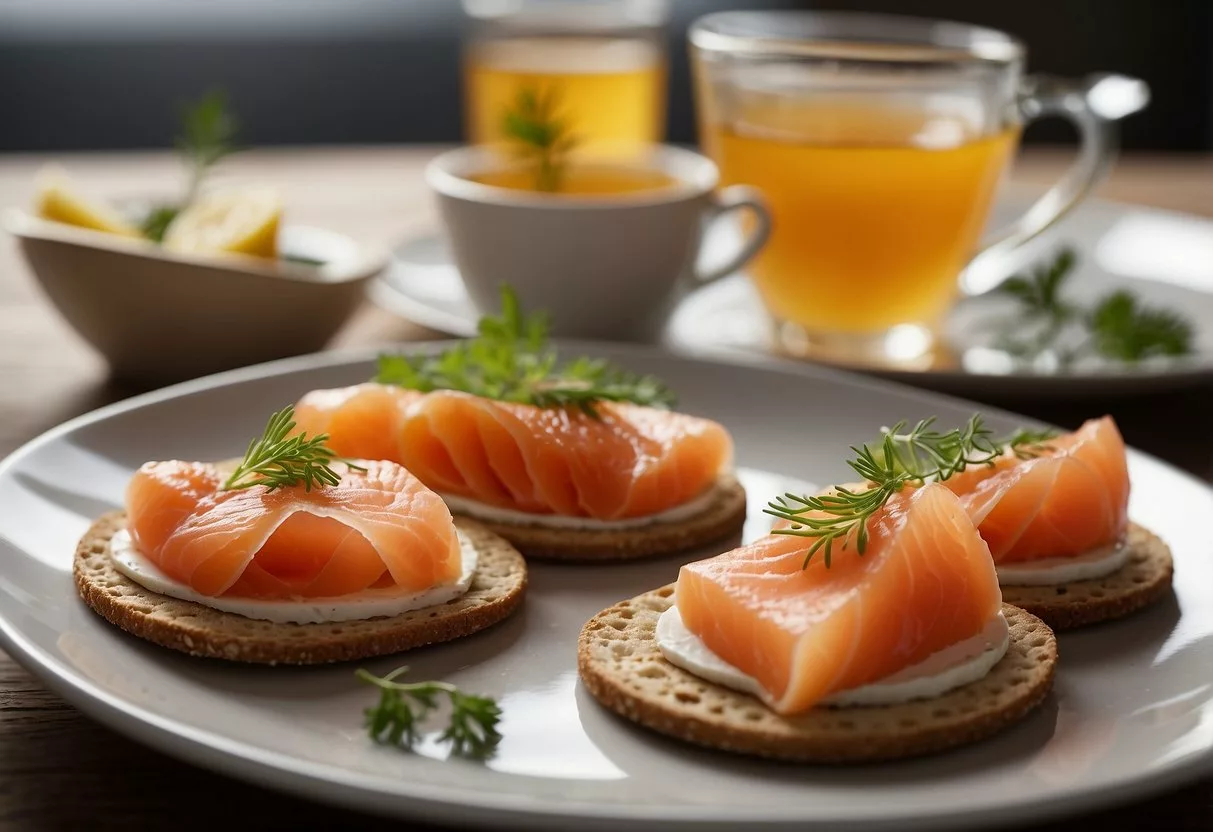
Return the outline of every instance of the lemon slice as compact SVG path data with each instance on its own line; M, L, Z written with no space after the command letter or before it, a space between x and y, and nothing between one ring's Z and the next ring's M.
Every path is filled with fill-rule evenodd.
M213 193L200 197L181 212L167 228L163 242L165 248L173 251L193 253L233 253L276 259L278 229L282 212L282 203L278 194L270 189L241 189Z
M35 213L42 218L70 225L128 237L143 237L140 229L126 219L112 206L82 194L63 169L56 166L49 166L42 169L36 177Z

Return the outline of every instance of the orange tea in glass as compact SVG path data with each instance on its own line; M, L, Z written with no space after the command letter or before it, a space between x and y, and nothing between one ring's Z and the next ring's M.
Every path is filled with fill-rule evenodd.
M700 140L721 170L721 183L757 186L767 201L773 225L769 243L747 270L774 322L777 343L785 351L851 363L900 363L918 360L930 350L935 329L960 292L959 278L981 248L981 238L1000 182L1014 155L1024 120L1046 113L1067 115L1077 122L1085 144L1075 169L995 244L988 254L1003 256L1053 223L1084 195L1105 170L1109 151L1108 121L1090 104L1086 86L1061 82L1035 83L1022 77L1024 46L1007 35L978 27L898 17L826 12L726 12L699 18L690 31Z
M505 144L504 116L524 89L540 97L551 95L559 102L560 115L575 136L579 152L601 156L633 152L637 146L663 141L665 130L666 59L663 38L664 4L623 0L572 2L568 0L526 0L512 3L464 0L474 23L464 54L465 121L469 140L476 144Z

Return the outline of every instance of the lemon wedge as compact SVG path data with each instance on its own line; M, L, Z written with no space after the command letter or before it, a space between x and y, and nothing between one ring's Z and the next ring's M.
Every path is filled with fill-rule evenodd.
M77 187L63 169L56 166L47 166L40 171L36 178L35 213L42 218L70 225L128 237L143 237L141 230L125 218L112 206L84 195Z
M168 226L162 243L167 250L188 253L228 253L276 259L278 230L282 213L282 203L278 193L270 189L238 189L204 195L190 204Z

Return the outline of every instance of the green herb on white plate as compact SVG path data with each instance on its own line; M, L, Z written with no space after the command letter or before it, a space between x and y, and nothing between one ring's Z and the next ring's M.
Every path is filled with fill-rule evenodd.
M381 678L360 667L356 672L357 678L378 688L380 692L379 702L365 711L365 724L371 738L380 743L411 749L418 741L420 724L440 706L440 701L445 699L449 708L447 726L438 739L450 744L453 754L481 759L492 754L502 737L497 728L503 712L492 698L467 694L451 684L437 681L403 682L397 680L408 671L408 667L399 667Z

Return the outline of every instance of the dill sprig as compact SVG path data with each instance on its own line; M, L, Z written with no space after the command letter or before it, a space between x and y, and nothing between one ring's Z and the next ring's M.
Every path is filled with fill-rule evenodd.
M858 552L863 555L868 541L868 520L914 477L909 471L898 470L892 436L886 433L879 456L867 447L851 447L857 457L847 462L865 481L875 483L869 488L855 491L841 486L821 495L806 496L787 493L769 504L764 513L789 521L791 525L773 532L817 539L805 554L801 569L807 568L813 557L819 550L823 551L825 566L830 568L834 544L840 542L844 550L854 538ZM825 516L809 516L810 511Z
M1048 352L1054 353L1062 365L1069 365L1086 352L1130 364L1156 356L1179 356L1191 353L1194 333L1191 323L1175 311L1144 305L1133 292L1122 290L1104 296L1088 309L1064 299L1062 289L1078 260L1072 249L1060 250L1052 262L1038 266L1030 274L1013 276L1001 284L1000 291L1018 302L1017 315L1006 324L997 345L1015 357L1031 359ZM1075 328L1082 334L1077 343L1063 337Z
M1002 442L1003 446L1010 450L1017 458L1025 460L1037 457L1050 450L1048 441L1058 435L1056 430L1047 428L1038 430L1019 428Z
M974 414L964 427L943 432L934 429L935 417L920 420L909 431L903 432L906 422L900 422L884 432L882 450L885 460L891 460L893 469L911 475L911 479L919 480L930 477L943 481L971 465L988 464L1002 452L1002 448L993 437L993 431L986 427L980 415Z
M448 726L439 737L440 741L450 742L454 754L481 758L489 756L502 738L497 729L502 711L492 698L465 694L452 684L434 681L408 683L395 681L408 671L408 667L399 667L381 678L361 668L356 671L356 677L380 689L380 698L377 704L365 710L365 723L369 734L376 742L410 748L417 742L419 724L438 707L440 697L446 697L450 707Z
M771 501L764 512L792 524L773 532L816 539L805 555L802 568L807 568L814 555L821 550L827 569L831 564L833 548L837 543L845 551L853 542L860 556L865 552L869 538L868 521L903 487L929 480L944 481L972 466L993 464L998 457L1009 451L1022 458L1039 455L1048 449L1047 440L1056 434L1052 431L1019 430L1003 440L997 440L980 415L975 413L964 426L944 432L935 429L935 417L921 420L908 430L905 420L885 430L878 443L850 448L856 456L847 463L868 487L859 489L837 487L823 494L810 496L788 493Z
M1016 275L1009 278L1001 285L1000 290L1018 299L1026 313L1067 319L1077 313L1077 308L1063 300L1060 290L1078 260L1073 249L1065 248L1060 251L1052 262L1039 265L1028 275Z
M186 109L183 116L182 134L176 140L177 147L190 165L190 182L184 202L188 204L194 200L206 176L219 161L235 151L234 142L239 123L229 109L227 95L223 90L212 90Z
M525 86L518 91L514 106L505 112L502 124L504 134L514 143L517 155L531 162L534 167L534 186L537 191L558 191L563 178L567 155L578 143L577 137L572 134L568 120L558 117L559 94L555 87L549 86L544 91Z
M263 485L269 490L302 484L307 491L320 486L333 486L339 484L341 477L330 465L335 462L343 462L348 468L361 471L365 469L339 457L325 444L329 438L327 433L308 438L305 434L290 435L296 426L293 406L289 406L271 416L261 437L251 441L244 457L222 486L224 490L240 489Z
M234 141L239 124L229 109L226 93L221 90L211 90L198 100L187 104L182 113L181 131L174 142L189 171L188 187L181 201L175 204L163 204L153 207L142 220L141 229L146 237L156 242L162 242L168 227L182 210L195 200L208 174L219 161L236 151Z
M462 341L441 353L429 355L380 355L375 381L421 391L456 390L491 399L547 407L574 407L597 419L596 402L605 401L625 402L654 407L670 407L676 399L657 378L629 373L605 361L582 357L563 364L547 345L548 318L541 313L524 314L513 290L503 285L501 317L486 316L479 320L477 337Z

